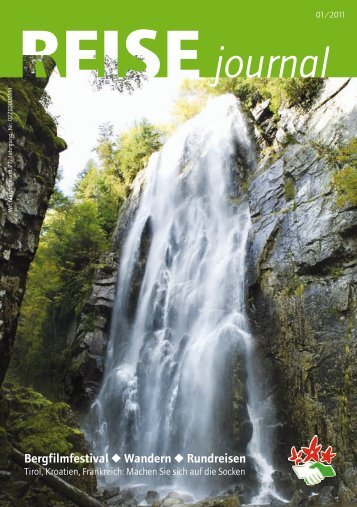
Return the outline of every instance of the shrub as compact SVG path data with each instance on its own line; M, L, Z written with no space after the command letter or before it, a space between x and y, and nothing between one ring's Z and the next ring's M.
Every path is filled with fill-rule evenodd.
M332 182L334 190L337 192L336 204L340 207L348 205L357 206L357 138L353 138L350 142L338 149L334 155L330 155L330 160L333 159L341 168L334 173Z
M209 79L205 79L196 81L184 81L181 91L181 95L175 106L174 112L181 113L181 120L187 119L187 111L190 116L197 113L204 105L206 100L209 95L220 95L226 93L232 93L241 101L246 108L253 108L258 103L264 100L271 99L270 107L276 116L281 106L292 107L300 107L305 110L309 109L319 94L322 89L324 81L322 78L221 78L216 87L212 87Z
M115 164L119 169L124 178L126 184L130 184L133 180L139 171L145 167L151 154L156 151L161 147L160 134L156 128L147 121L145 120L136 125L131 129L120 136L118 145L118 149L114 157Z
M288 101L291 106L300 106L304 109L308 109L313 103L321 91L323 86L324 80L323 78L294 78L290 79L284 79L282 85L285 94Z

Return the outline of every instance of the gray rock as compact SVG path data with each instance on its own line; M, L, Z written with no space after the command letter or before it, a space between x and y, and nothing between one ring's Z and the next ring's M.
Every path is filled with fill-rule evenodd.
M272 113L269 106L270 106L270 99L258 104L252 111L252 114L256 122L259 124L263 122L268 118L272 116Z
M108 506L117 507L137 507L138 504L135 498L133 493L127 489L121 491L115 496L107 500L107 504Z
M184 503L191 503L195 500L194 499L190 494L182 492L172 491L167 495L166 499L167 498L181 499Z
M184 505L184 501L180 498L176 497L170 497L168 496L160 502L159 503L160 507L172 507L177 506Z
M273 474L274 483L277 490L285 499L290 499L296 489L297 483L291 472L287 473L276 471Z
M352 466L352 464L350 464L350 465L344 473L343 476L345 484L353 491L355 496L357 496L357 468Z
M289 505L291 507L298 507L302 506L307 505L308 497L307 493L302 491L303 490L296 490L290 500Z
M321 147L321 143L336 146L357 135L357 111L353 104L357 80L352 80L333 97L331 88L327 87L315 109L305 114L293 109L281 111L280 127L288 135L293 135L297 142L287 147L269 167L259 166L248 190L252 222L248 260L248 276L251 320L267 373L275 379L276 390L275 396L279 419L286 424L278 431L277 455L284 464L291 446L298 442L307 442L316 432L324 446L332 445L337 452L341 464L347 462L356 440L354 431L355 419L348 419L356 402L356 390L349 380L356 376L356 293L355 289L357 244L355 232L357 227L357 211L351 207L338 208L331 183L335 167ZM351 478L346 486L350 489L356 478L351 470ZM339 87L346 82L339 80ZM295 503L299 494L295 492Z
M108 489L105 489L103 492L103 498L106 500L110 499L118 495L119 495L120 489L119 487L112 487Z
M277 143L281 145L285 145L288 141L288 136L286 132L281 128L279 128L276 133L275 140L276 138Z
M336 146L345 142L353 136L356 128L355 118L356 112L356 106L355 99L357 91L357 83L356 79L329 79L318 101L310 111L302 115L299 109L283 109L279 111L280 119L280 125L287 133L291 135L299 142L314 142L329 146ZM339 89L341 91L336 94Z
M80 317L74 337L69 344L71 348L71 361L66 375L65 384L67 394L72 403L78 406L83 406L89 403L96 395L103 371L103 365L115 292L117 269L116 257L112 252L103 256L101 260L101 268L96 271L96 280L89 298Z
M158 492L154 490L148 490L145 496L146 503L151 504L159 500L160 496Z
M47 80L35 80L25 74L24 79L13 85L14 104L17 109L17 113L27 127L26 135L13 121L14 133L13 162L12 170L8 171L8 151L9 133L3 121L0 126L0 290L0 386L2 382L9 363L16 331L18 317L23 297L28 270L37 248L41 226L46 212L49 200L54 188L59 159L59 152L65 149L65 143L57 137L57 129L55 123L40 103L40 98ZM34 89L27 87L25 93L22 88L26 86L30 79ZM18 100L22 93L27 96L26 100Z
M118 266L121 249L124 243L140 201L140 197L146 177L145 172L143 171L138 174L133 183L132 193L125 203L124 208L119 216L117 226L113 238L113 251L104 255L100 260L101 268L97 270L94 284L88 300L81 314L75 334L74 340L69 343L71 350L71 358L65 381L65 387L67 396L74 405L82 409L86 407L95 397L98 391L103 372L103 365L109 333L112 312L116 289Z
M237 496L223 496L219 497L214 497L205 499L197 503L193 504L196 507L238 507L240 506L240 502Z
M335 498L333 494L333 486L323 486L316 496L314 495L310 497L307 503L309 505L330 505L334 503L336 499Z
M341 503L352 504L352 502L356 502L356 496L354 492L342 482L340 482L338 489L338 496L339 500Z

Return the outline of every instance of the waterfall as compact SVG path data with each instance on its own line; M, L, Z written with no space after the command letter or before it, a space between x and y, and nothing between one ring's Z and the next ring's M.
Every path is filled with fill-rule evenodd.
M272 479L271 430L273 424L271 403L259 393L253 343L248 324L245 307L245 258L250 219L247 203L236 198L240 170L249 170L254 164L254 151L244 117L234 96L226 95L211 100L203 111L184 125L169 139L160 152L152 156L146 170L146 183L139 206L121 254L118 283L103 383L99 394L91 409L91 420L96 422L93 432L97 454L131 452L140 455L158 455L231 453L235 445L225 433L229 416L232 361L237 355L243 356L247 375L248 411L254 434L247 449L254 459L261 489L255 500L264 503L271 495L276 496ZM211 493L210 486L202 482L195 490L201 495ZM196 478L187 486L194 492ZM157 486L157 477L150 486Z

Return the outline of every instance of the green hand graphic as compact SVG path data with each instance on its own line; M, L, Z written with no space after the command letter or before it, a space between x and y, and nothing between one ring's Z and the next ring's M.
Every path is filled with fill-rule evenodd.
M300 465L294 466L293 465L293 469L299 479L303 479L305 483L309 486L313 486L320 483L322 481L327 477L334 477L336 474L332 466L328 465L318 462L312 462L310 461Z
M317 469L320 471L324 478L328 477L332 477L336 476L336 474L332 466L330 465L326 465L322 463L318 462L316 462L310 466L310 469Z

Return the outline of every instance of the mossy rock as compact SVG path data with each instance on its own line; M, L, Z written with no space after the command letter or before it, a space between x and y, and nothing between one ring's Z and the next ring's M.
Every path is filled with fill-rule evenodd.
M53 403L40 394L30 388L21 387L11 389L8 395L10 406L9 426L12 434L20 450L24 452L41 455L49 452L57 452L61 454L67 454L73 451L73 438L81 434L70 408L66 403Z
M198 507L238 507L240 506L240 502L237 496L224 496L222 497L216 497L208 498L194 505Z
M79 456L84 455L89 452L82 432L79 427L74 414L68 404L61 402L52 402L39 393L30 388L24 387L18 387L8 383L4 389L4 395L9 402L10 410L6 429L13 446L17 448L24 453L40 456L55 452L65 456L73 453ZM95 488L95 478L80 475L71 477L70 482L91 493ZM68 467L81 469L84 464L72 464ZM87 468L93 465L85 464ZM0 433L0 445L1 443L1 431ZM63 468L63 464L58 466Z
M26 78L22 79L0 79L0 113L5 118L0 121L0 137L6 138L8 134L7 130L8 124L7 116L8 106L9 90L11 87L13 104L12 115L12 119L13 127L17 137L25 135L30 148L33 147L34 151L39 152L42 157L47 157L60 152L66 149L66 143L61 139L57 137L57 128L53 119L41 102L42 98L46 95L43 86L43 81L39 80L34 80Z
M11 445L8 433L4 427L0 426L0 468L6 468L10 454L11 450Z

